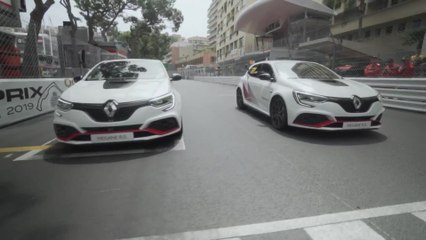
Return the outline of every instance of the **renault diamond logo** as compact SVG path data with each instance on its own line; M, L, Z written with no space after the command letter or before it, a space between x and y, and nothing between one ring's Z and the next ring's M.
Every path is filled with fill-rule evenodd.
M115 100L111 100L109 101L105 104L104 111L109 118L113 118L118 108L117 109L118 104Z
M353 103L356 110L359 110L361 108L362 104L362 102L360 98L356 96L353 96Z

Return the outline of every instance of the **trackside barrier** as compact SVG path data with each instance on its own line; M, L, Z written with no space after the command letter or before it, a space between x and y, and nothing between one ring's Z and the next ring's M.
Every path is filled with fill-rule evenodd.
M426 113L426 78L349 78L369 85L378 91L383 96L383 104L387 107L413 111ZM236 86L240 78L239 76L207 77L195 76L194 79L196 81L216 83Z
M240 78L240 77L231 76L215 77L209 77L195 76L193 81L197 81L214 83L237 86L235 85L237 85Z
M58 99L63 91L64 91L75 83L72 79L56 78L58 79L24 79L2 80L0 82L0 127L31 118L53 111L56 105Z
M420 112L426 113L426 78L351 78L351 79L367 84L375 89L382 95L383 99L383 104L387 107Z

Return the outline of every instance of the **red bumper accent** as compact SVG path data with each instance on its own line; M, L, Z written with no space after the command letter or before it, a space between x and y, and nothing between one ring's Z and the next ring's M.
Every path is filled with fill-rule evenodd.
M172 132L177 130L178 128L171 129L166 131L163 131L152 128L147 128L143 129L134 129L122 131L101 132L83 132L85 133L76 132L65 137L63 135L57 138L63 141L69 141L75 138L76 137L84 135L104 134L124 133L128 133L130 132L134 133L141 132L147 132L156 135L165 135Z

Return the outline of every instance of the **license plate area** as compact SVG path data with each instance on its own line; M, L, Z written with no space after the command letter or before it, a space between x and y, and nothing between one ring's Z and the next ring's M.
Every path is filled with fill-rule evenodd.
M133 132L130 132L126 133L121 133L101 134L95 134L91 135L91 141L95 143L103 143L118 142L122 142L129 141L134 139L134 135Z
M361 129L370 128L371 126L371 121L363 121L359 122L344 122L343 125L343 129Z

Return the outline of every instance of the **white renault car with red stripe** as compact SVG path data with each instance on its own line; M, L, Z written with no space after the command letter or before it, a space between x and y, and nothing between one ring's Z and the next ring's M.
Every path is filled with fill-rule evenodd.
M181 76L176 74L170 79L164 66L159 60L135 59L126 59L124 60L114 60L101 62L95 66L78 82L61 95L56 108L54 120L54 128L58 141L76 145L83 144L121 142L144 140L150 140L171 135L182 135L181 97L171 84L171 80L180 80Z
M385 110L381 102L381 98L378 92L367 85L353 80L344 79L323 65L314 62L285 60L265 61L252 65L240 80L236 92L237 105L241 110L248 106L270 117L273 127L281 130L289 126L313 129L333 130L376 129L380 128L382 115Z

